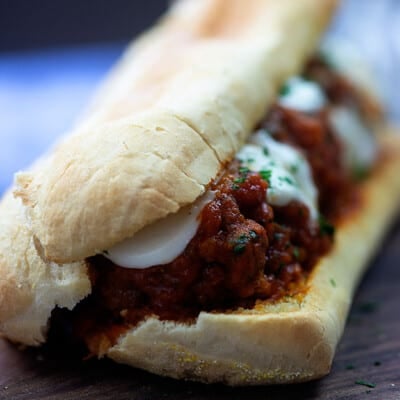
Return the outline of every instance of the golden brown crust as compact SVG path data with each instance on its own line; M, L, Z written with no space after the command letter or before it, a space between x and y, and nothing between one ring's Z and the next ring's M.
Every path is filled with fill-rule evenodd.
M118 343L108 351L108 356L116 361L143 368L161 375L212 382L223 382L234 385L300 382L321 377L329 372L336 346L341 336L354 291L369 260L378 248L384 235L397 212L400 198L400 182L398 175L400 164L400 136L384 136L380 139L391 155L375 174L363 187L364 202L362 207L338 228L334 250L318 264L309 281L309 288L302 301L295 299L286 299L274 305L259 306L256 310L243 310L227 314L201 313L195 324L189 325L164 322L151 318L121 337Z
M282 82L289 76L298 72L305 60L315 48L321 33L328 22L335 0L256 0L208 1L188 0L178 3L159 25L132 46L101 92L102 101L95 102L89 115L57 151L52 163L38 174L19 174L17 192L27 207L39 248L45 259L61 263L77 261L97 253L132 235L141 228L193 201L203 193L208 183L217 176L223 164L231 159L264 113Z

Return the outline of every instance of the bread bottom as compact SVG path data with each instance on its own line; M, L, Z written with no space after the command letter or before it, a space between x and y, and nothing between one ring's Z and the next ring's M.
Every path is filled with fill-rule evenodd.
M342 334L345 322L355 289L368 265L370 258L374 255L399 208L400 192L400 137L388 134L381 136L382 147L386 156L374 173L362 186L362 205L338 227L334 247L328 256L324 257L315 268L309 279L307 291L303 298L287 298L273 304L258 305L254 310L240 310L228 313L201 313L195 324L189 325L150 318L121 337L116 345L107 350L107 356L118 362L127 364L169 377L209 382L223 382L230 385L252 385L302 382L322 377L329 372L337 345Z

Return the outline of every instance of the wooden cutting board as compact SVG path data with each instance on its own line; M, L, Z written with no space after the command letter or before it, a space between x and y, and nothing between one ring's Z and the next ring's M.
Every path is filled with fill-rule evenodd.
M367 399L400 400L400 221L398 221L392 232L388 235L380 252L374 261L359 288L330 375L322 380L298 385L248 388L230 388L219 385L205 385L188 382L180 382L165 378L161 378L139 370L113 363L107 360L98 360L81 361L58 356L42 349L28 350L22 351L7 342L0 340L0 399L30 400L41 399L184 399L208 400L219 399L282 399L286 400L317 399Z

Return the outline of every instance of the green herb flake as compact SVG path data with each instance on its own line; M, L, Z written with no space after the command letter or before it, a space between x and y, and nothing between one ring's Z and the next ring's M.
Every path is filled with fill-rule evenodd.
M248 158L247 161L249 163L254 163L255 161L255 159L253 158Z
M364 386L371 388L375 388L376 386L376 384L374 383L362 380L358 380L354 382L356 383L355 384L361 385Z
M247 177L241 176L235 179L234 180L233 182L237 184L240 184L245 182L246 178Z
M298 247L294 247L293 250L293 254L296 260L299 260L300 254L299 248Z
M237 190L241 187L240 186L234 183L234 185L233 183L231 187L232 189L233 190Z
M238 255L243 253L245 250L248 243L252 240L256 240L259 236L255 231L251 230L248 234L242 234L236 238L234 242L233 243L233 250L234 254Z
M319 229L320 227L321 234L331 236L333 236L335 232L335 227L322 215L320 215L318 220L319 224Z
M369 170L367 167L361 166L354 166L352 169L352 175L355 181L360 182L365 180L369 175Z
M262 179L268 182L268 184L270 184L271 174L272 176L272 171L270 170L261 170L259 173Z
M299 168L300 167L296 164L292 164L290 167L290 172L294 174L296 174L298 172Z
M269 149L267 147L263 147L263 153L265 156L269 156Z
M233 251L235 254L239 254L243 253L246 247L246 246L250 239L246 234L242 234L235 240L234 244Z
M346 370L354 370L355 369L354 365L350 364L349 364L347 365L346 366Z
M240 167L239 169L239 173L242 174L246 174L250 172L250 169L247 167Z
M336 281L332 278L330 278L330 282L331 286L335 288L336 286L337 288L337 284Z
M285 84L281 86L279 93L280 96L287 96L290 92L290 87L289 83L285 83Z
M283 182L285 182L293 186L294 184L295 186L295 182L289 177L287 176L283 176L285 177L279 177L278 179Z

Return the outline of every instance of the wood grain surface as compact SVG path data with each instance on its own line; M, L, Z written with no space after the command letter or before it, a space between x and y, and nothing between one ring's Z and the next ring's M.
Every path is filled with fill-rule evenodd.
M251 399L290 400L369 399L400 400L400 220L395 227L388 235L380 252L375 259L359 288L330 375L318 381L298 385L244 388L231 388L220 385L206 385L163 378L132 368L115 364L107 360L91 360L82 362L78 359L58 354L45 348L20 351L14 346L0 339L0 399L30 400L43 399L159 399L231 400L247 398Z

